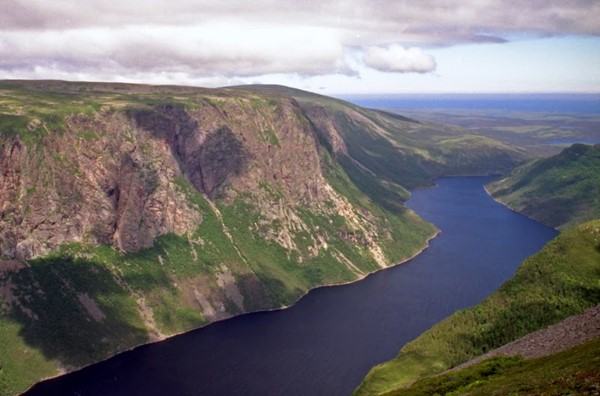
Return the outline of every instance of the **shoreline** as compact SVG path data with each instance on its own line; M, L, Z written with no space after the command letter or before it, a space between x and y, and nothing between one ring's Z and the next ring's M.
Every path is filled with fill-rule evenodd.
M185 334L202 329L214 324L231 319L248 315L270 312L282 311L291 308L303 298L313 291L323 288L327 288L350 285L361 281L372 275L404 264L410 261L428 249L431 241L441 234L441 230L436 229L436 231L426 239L422 248L410 256L398 262L390 264L389 266L366 273L353 280L337 283L329 283L316 286L309 289L288 305L274 308L246 312L210 322L202 326L179 332L151 341L135 345L129 348L116 353L104 359L67 371L51 376L45 377L39 380L17 395L21 396L33 389L34 387L43 382L61 377L84 369L93 365L98 364L124 353L130 352L140 347L153 344L157 344L177 336Z
M506 203L497 198L492 195L488 189L486 184L484 184L483 187L487 195L491 198L496 202L502 205L510 210L531 220L537 222L555 230L559 232L560 234L561 230L559 228L553 227L525 214L518 210L512 207Z

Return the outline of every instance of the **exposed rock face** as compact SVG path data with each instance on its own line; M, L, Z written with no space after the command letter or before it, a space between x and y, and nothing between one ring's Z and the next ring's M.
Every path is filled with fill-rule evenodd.
M134 251L150 246L157 235L171 232L182 234L193 231L201 219L201 214L191 206L175 185L176 178L186 178L210 199L221 198L229 202L241 193L250 192L258 201L266 217L283 219L286 226L301 222L288 209L295 205L321 206L324 200L340 201L322 176L316 132L302 116L302 110L292 99L274 102L254 100L224 101L219 108L206 103L198 109L187 110L180 106L163 105L141 110L105 110L92 116L76 115L66 117L65 131L45 137L34 145L25 146L17 139L2 140L0 195L2 199L1 236L2 258L26 260L54 250L65 242L108 243L123 251ZM343 151L343 140L333 133L326 137ZM294 243L281 242L289 248ZM279 196L273 200L273 191Z
M212 200L230 203L237 198L252 200L267 223L277 219L283 223L283 231L277 235L266 235L289 249L295 245L288 233L293 229L307 229L291 208L300 205L325 214L339 213L341 199L324 178L320 150L324 149L348 159L358 170L376 179L379 173L397 184L424 182L430 172L434 175L446 166L426 153L425 141L407 140L396 133L399 127L406 127L409 136L416 124L396 125L397 120L339 105L333 113L322 105L303 100L302 107L291 97L236 92L235 96L193 97L194 105L182 105L172 99L149 105L131 100L115 104L109 100L98 111L67 115L61 128L53 129L37 118L31 119L26 127L31 131L42 131L41 136L26 144L17 137L3 137L0 141L0 258L26 260L49 252L66 242L110 244L123 251L134 251L151 246L156 236L171 232L182 235L193 231L201 221L202 214L187 201L176 181L187 179L199 191ZM356 215L363 233L370 234L368 216ZM513 152L497 149L490 162ZM380 156L374 151L381 144L389 152ZM406 147L407 141L417 145L415 149ZM402 173L390 168L402 166ZM353 148L349 149L347 139L352 140Z
M232 131L225 126L209 134L200 152L199 167L202 177L202 189L209 197L214 198L218 190L227 180L230 175L240 175L243 170L249 154L245 152L243 145Z
M330 145L332 151L336 153L340 153L348 155L348 150L343 138L339 132L341 129L340 125L331 117L327 113L323 107L319 106L306 106L305 109L307 116L313 123L317 132L326 143Z
M24 146L17 141L4 141L1 159L2 173L0 180L2 203L1 237L2 257L25 260L54 250L64 242L110 243L122 250L131 251L150 246L156 236L167 232L184 233L194 229L200 219L200 214L189 206L184 197L174 187L174 179L181 175L181 169L169 149L158 140L146 138L124 114L116 112L103 112L94 117L74 116L67 118L66 129L62 134L49 136L36 145ZM91 131L97 136L87 140L81 137L81 131Z

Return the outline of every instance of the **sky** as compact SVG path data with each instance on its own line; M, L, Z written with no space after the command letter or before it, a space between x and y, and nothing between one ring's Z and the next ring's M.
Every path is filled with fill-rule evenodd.
M0 0L3 11L0 15L0 79L55 79L79 81L110 81L214 87L245 84L281 84L325 94L390 93L600 93L600 0L594 0L302 0L130 0L124 1L102 0Z

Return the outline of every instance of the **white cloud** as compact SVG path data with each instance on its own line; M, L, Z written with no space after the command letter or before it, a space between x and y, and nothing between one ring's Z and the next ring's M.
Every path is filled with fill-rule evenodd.
M408 0L340 0L333 2L318 0L263 0L259 2L207 0L131 0L127 1L89 0L78 2L71 0L4 0L0 21L0 78L35 75L45 79L50 69L61 75L86 76L93 80L109 77L130 79L153 75L169 79L196 81L205 79L247 77L284 73L305 76L332 75L355 75L364 64L381 71L426 73L435 69L435 60L421 49L467 43L502 42L524 34L538 36L578 34L600 35L600 0L431 0L424 2ZM356 53L363 55L356 64Z
M65 30L33 31L12 31L0 35L0 68L6 70L52 64L68 69L73 67L81 70L108 69L118 72L130 71L185 72L192 74L218 74L242 76L252 76L273 73L294 73L309 75L334 73L353 74L344 59L344 48L332 30L323 28L296 26L229 26L218 24L209 24L200 26L173 27L169 26L132 26L120 28L82 28Z
M364 64L379 71L407 73L413 72L418 73L425 73L434 71L436 67L436 62L433 56L425 53L419 48L414 47L406 49L398 45L391 45L387 48L381 47L369 47L366 51L363 58Z
M374 40L378 35L385 42L398 42L401 36L421 43L432 42L439 44L471 41L483 32L495 34L522 32L535 32L543 34L600 34L600 3L596 0L430 0L421 2L410 0L339 0L332 2L317 0L262 0L258 2L249 2L245 0L133 0L117 2L106 0L88 0L81 2L70 0L3 0L3 11L0 15L0 30L29 29L65 29L81 27L118 27L126 25L148 25L185 26L202 25L218 20L234 24L257 23L285 25L328 26Z

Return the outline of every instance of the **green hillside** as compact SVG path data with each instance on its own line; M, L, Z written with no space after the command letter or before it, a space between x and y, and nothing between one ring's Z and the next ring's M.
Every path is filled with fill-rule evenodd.
M490 193L497 199L514 209L547 225L563 229L584 221L600 217L600 145L592 145L575 144L565 149L559 154L549 158L534 160L514 169L508 177L487 186Z
M525 360L519 357L496 357L465 369L419 380L409 388L396 390L385 394L389 396L427 396L439 394L466 395L480 396L525 394L534 395L593 395L597 392L600 381L600 337L583 344L555 354L530 360Z
M598 275L600 271L600 220L594 220L565 231L547 244L540 252L525 260L512 279L503 284L499 289L475 307L457 312L433 327L403 347L396 358L373 368L356 391L355 395L372 395L385 394L405 386L417 380L436 374L539 329L558 322L565 318L600 303L600 285Z

